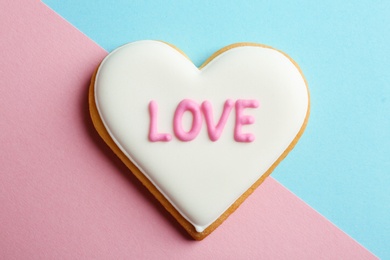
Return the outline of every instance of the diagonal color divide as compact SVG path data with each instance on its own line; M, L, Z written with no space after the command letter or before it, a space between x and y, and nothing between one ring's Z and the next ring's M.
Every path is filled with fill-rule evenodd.
M0 142L2 146L0 158L0 223L0 259L19 259L97 258L106 259L131 258L155 258L178 259L242 257L260 259L302 258L351 259L375 259L373 255L270 177L212 236L200 243L189 241L182 236L173 221L154 202L148 194L101 142L93 130L88 117L87 92L90 76L106 52L40 2L27 1L13 1L3 5L0 18L2 40L0 46L4 53L0 62L0 76L2 80L0 100L1 115L0 126Z
M216 50L233 42L246 41L263 43L284 51L297 61L306 77L310 88L312 104L310 122L299 144L277 168L272 175L277 180L333 223L383 259L390 259L389 243L390 239L390 192L388 188L390 184L390 118L387 113L390 109L390 75L388 71L390 65L390 31L390 2L361 0L357 2L332 0L319 2L309 1L258 1L241 2L220 0L212 1L176 1L174 5L161 1L136 1L118 0L115 5L106 1L74 0L63 1L45 0L47 4L77 28L108 51L130 41L146 39L161 39L174 44L181 49L198 65Z

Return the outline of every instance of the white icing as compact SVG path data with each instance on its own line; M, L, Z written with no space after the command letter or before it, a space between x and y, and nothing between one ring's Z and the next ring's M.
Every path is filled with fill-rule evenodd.
M172 204L200 233L222 215L254 182L260 178L281 155L296 136L304 122L309 104L308 94L304 79L295 65L284 55L273 49L257 46L243 46L234 48L222 53L200 70L184 56L175 49L164 43L156 41L141 41L122 46L107 56L99 67L95 83L95 98L99 114L110 135L118 146ZM256 123L243 126L243 132L254 134L256 139L250 143L242 143L234 141L234 112L230 115L219 141L213 142L209 139L204 118L202 128L197 138L189 142L182 142L173 136L173 118L176 107L182 99L192 99L200 104L207 99L213 104L214 121L218 120L222 112L224 103L228 99L254 99L259 101L260 106L256 109L245 109L245 115L253 115ZM148 103L154 99L158 104L158 130L163 133L170 133L173 137L170 142L152 142L148 141L149 123ZM191 126L191 116L183 116L183 127L188 130Z

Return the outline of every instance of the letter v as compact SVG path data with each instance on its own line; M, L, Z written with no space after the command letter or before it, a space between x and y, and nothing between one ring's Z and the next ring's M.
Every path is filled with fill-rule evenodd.
M222 114L217 125L215 127L214 124L212 106L210 102L208 101L204 101L201 106L202 110L204 114L208 132L209 137L212 142L217 141L220 137L224 128L228 118L231 111L234 106L234 101L230 99L229 99L225 102Z

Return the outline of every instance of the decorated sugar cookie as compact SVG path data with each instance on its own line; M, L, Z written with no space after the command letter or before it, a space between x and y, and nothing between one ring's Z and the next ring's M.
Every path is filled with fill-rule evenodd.
M218 227L272 171L294 146L302 134L307 123L309 112L309 95L305 80L298 66L286 55L272 48L257 44L243 43L227 46L216 53L199 68L177 49L165 43L157 41L139 41L122 46L111 53L103 60L92 79L89 98L91 115L95 127L103 139L133 173L150 191L194 239L201 240Z

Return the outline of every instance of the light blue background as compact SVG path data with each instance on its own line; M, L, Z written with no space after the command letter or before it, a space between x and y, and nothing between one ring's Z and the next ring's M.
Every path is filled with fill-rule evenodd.
M235 1L178 1L169 5L169 1L115 1L100 1L78 0L66 1L44 0L50 7L108 51L128 42L145 39L157 39L172 43L182 50L198 65L218 49L231 43L247 41L267 44L288 53L300 66L308 81L311 94L311 115L307 129L297 146L273 173L273 177L323 215L375 254L384 259L390 259L390 60L390 1L246 1L242 4Z

